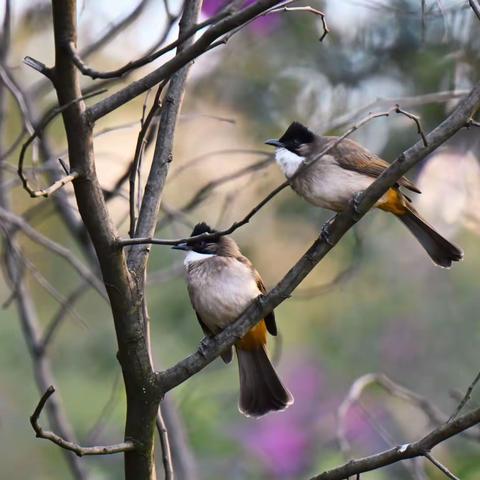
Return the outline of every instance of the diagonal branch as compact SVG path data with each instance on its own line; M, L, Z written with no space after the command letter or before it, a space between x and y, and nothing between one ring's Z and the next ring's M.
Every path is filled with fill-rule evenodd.
M336 215L329 229L329 243L320 236L284 277L267 295L257 298L234 323L213 338L206 338L196 352L167 370L156 374L160 392L166 392L175 387L202 369L230 345L243 336L251 327L285 300L309 273L338 242L343 236L403 174L465 126L465 122L480 106L480 83L478 83L445 120L426 136L428 147L419 141L400 155L365 192L356 208L352 206L346 211Z
M176 72L193 60L206 52L214 41L226 33L244 24L253 18L279 3L281 0L259 0L235 14L231 14L216 23L211 27L196 41L190 46L179 53L172 59L142 78L132 83L87 109L87 116L92 123L151 88L162 81L168 79Z
M480 422L480 408L457 418L453 423L446 423L428 433L424 437L417 441L398 446L373 455L356 460L352 460L338 467L334 468L312 478L311 480L341 480L386 466L404 460L427 455L435 446L456 435L476 425Z
M42 396L30 419L31 424L36 434L36 438L41 438L49 440L62 448L73 452L80 457L88 455L106 455L135 450L135 444L131 441L126 441L115 445L101 446L83 447L75 443L68 441L51 431L45 430L38 423L39 417L45 405L49 398L55 391L54 387L50 386Z
M88 76L93 79L105 79L120 78L131 71L142 67L154 61L170 51L186 42L189 39L198 31L224 18L229 14L228 10L223 10L218 15L209 18L203 22L196 24L180 35L178 39L153 53L149 53L114 70L108 71L100 71L88 66L82 59L80 54L77 51L74 44L70 42L67 48L73 61L82 74ZM172 24L179 18L173 15L168 22ZM164 38L162 38L160 43L163 43Z
M45 236L35 229L22 218L5 209L0 206L0 219L20 229L33 241L66 260L82 278L92 285L103 298L106 298L105 290L102 284L95 274L75 257L68 249Z
M449 478L452 480L461 480L456 476L444 465L435 458L429 453L428 452L424 454L425 459L426 458L441 471Z
M469 0L469 4L472 9L479 20L480 20L480 5L477 5L476 0Z
M240 227L248 223L253 216L266 204L275 196L285 188L289 186L292 180L298 176L302 171L317 161L328 153L345 139L365 124L376 118L383 117L388 117L390 113L395 112L406 116L415 121L418 131L422 138L425 147L428 147L427 141L418 117L410 112L400 109L398 104L385 111L381 112L371 113L351 127L342 135L332 141L315 157L307 161L304 161L294 175L280 185L271 192L261 201L244 217L239 221L233 223L229 228L213 233L206 233L192 237L172 240L161 239L157 239L150 237L139 237L128 239L117 239L117 246L122 247L129 245L147 244L168 245L176 245L194 240L203 240L231 234ZM262 166L262 161L249 167ZM215 186L215 181L208 183L206 187L212 184ZM192 204L191 200L186 206L190 208ZM228 179L235 174L229 176L223 177ZM238 172L244 173L245 168ZM199 193L203 190L202 188Z

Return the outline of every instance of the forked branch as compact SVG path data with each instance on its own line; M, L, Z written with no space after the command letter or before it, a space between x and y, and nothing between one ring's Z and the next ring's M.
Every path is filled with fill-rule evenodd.
M51 431L45 430L38 423L39 417L45 405L49 398L55 391L54 387L50 386L42 396L30 419L31 424L36 434L36 438L41 438L49 440L64 449L74 452L77 456L96 455L106 455L130 451L135 449L135 445L132 441L128 441L113 445L105 446L99 446L83 447L75 443L68 441Z

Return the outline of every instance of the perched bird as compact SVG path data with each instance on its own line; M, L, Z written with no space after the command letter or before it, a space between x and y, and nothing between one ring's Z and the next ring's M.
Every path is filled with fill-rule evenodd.
M236 242L227 236L222 236L217 238L189 243L182 243L171 248L188 251L184 262L189 296L201 327L206 336L213 336L236 320L251 302L257 297L266 292L262 279L249 260L242 255ZM274 337L277 333L274 313L272 312L248 331L235 345L239 368L240 390L239 409L245 416L259 417L270 411L283 410L293 403L293 397L279 379L267 355L267 331ZM198 223L190 236L216 232L204 223ZM232 360L232 348L230 347L220 355L226 364Z
M316 161L312 160L325 148L339 137L317 135L298 122L293 122L279 139L266 140L266 144L276 147L275 158L294 191L311 203L317 206L339 212L343 211L358 194L366 189L387 168L389 164L354 141L346 138ZM376 203L376 207L393 214L407 227L427 252L435 264L444 267L450 267L452 262L463 259L463 252L457 247L444 238L418 214L408 197L400 191L400 187L419 193L419 189L407 177L402 177L395 186L389 189ZM311 164L297 171L304 161Z

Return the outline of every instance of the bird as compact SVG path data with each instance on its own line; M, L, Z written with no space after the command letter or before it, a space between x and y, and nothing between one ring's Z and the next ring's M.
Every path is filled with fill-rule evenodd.
M264 143L275 147L275 159L294 191L313 205L337 212L343 212L353 200L354 205L363 191L380 176L389 164L384 160L353 140L346 138L317 160L313 160L326 148L340 137L317 135L299 122L293 121L280 138L268 140ZM464 259L462 250L439 234L415 209L411 200L401 189L406 189L417 193L421 193L414 183L405 177L401 177L376 203L375 207L395 215L415 237L436 265L446 268L450 268L452 263ZM328 226L322 233L328 242ZM298 170L305 161L305 167Z
M230 236L219 236L204 240L183 242L172 247L174 249L187 251L184 262L188 292L199 323L206 336L214 336L227 326L236 320L255 298L266 293L266 288L260 276L248 258L243 256L236 242ZM282 411L294 402L294 398L280 380L267 354L267 332L274 336L278 334L273 310L256 324L241 338L234 345L238 361L240 389L239 402L238 406L241 413L248 417L259 417L271 411ZM194 226L191 237L207 233L218 233L204 222ZM226 364L232 360L232 346L220 354Z

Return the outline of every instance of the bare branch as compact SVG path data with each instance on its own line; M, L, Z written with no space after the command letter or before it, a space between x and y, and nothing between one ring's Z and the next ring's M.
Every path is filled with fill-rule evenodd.
M37 71L51 80L53 79L53 70L41 62L29 56L26 56L23 61L26 65Z
M330 31L326 22L326 17L325 13L321 11L310 6L296 7L290 7L286 6L276 9L271 10L267 13L277 13L282 11L289 12L308 12L320 16L322 21L323 33L319 40L321 43Z
M169 438L166 426L160 408L159 408L156 419L156 425L160 440L162 455L162 461L164 468L165 480L174 480L174 474L170 447Z
M168 79L174 73L193 60L207 51L212 43L212 42L233 29L244 24L269 8L279 3L279 0L259 0L235 14L231 14L216 23L211 27L195 42L172 59L144 77L134 82L108 97L87 109L87 115L92 123L164 80Z
M135 229L135 236L150 236L154 233L163 191L172 157L172 150L177 118L181 108L189 66L185 66L174 73L169 83L163 103L153 157L141 204L138 220ZM179 37L185 34L197 20L202 2L196 0L186 3L179 26ZM128 256L128 267L138 273L144 270L148 257L148 249L132 247ZM189 49L193 39L188 39L177 47L176 59Z
M138 172L140 168L141 160L147 144L147 137L151 129L153 120L159 113L161 107L160 98L161 93L166 83L162 83L157 90L153 104L147 116L141 124L141 128L137 140L133 161L129 173L129 189L130 223L129 234L132 238L134 235L136 224L135 199L135 185Z
M469 0L469 4L472 9L479 20L480 20L480 6L476 4L476 0Z
M453 480L461 480L456 476L446 467L429 453L428 452L424 454L425 459L426 458L441 471L449 478Z
M447 421L447 417L426 398L396 383L383 374L368 373L355 380L352 384L347 395L338 408L337 413L337 438L340 448L344 452L350 450L350 446L346 436L345 427L345 423L348 412L354 404L358 403L362 394L367 387L374 384L378 385L388 392L392 396L402 399L412 404L423 411L433 426L441 425Z
M192 37L195 33L203 28L224 18L228 15L228 11L222 11L219 14L193 26L179 37L178 39L161 49L143 56L137 60L131 61L119 68L111 71L102 72L86 65L77 51L73 43L68 44L68 49L73 61L82 74L88 76L93 79L105 79L120 78L127 73L144 66L156 60L166 53L177 47ZM176 16L169 16L169 26L173 25L179 17ZM163 35L161 41L156 42L161 44L165 39Z
M453 415L449 418L449 422L456 418L461 411L471 398L471 395L476 385L480 380L480 371L469 386L465 394L458 405L456 410Z
M44 195L38 195L37 191L31 188L25 175L23 165L26 152L29 146L43 131L48 124L58 115L70 107L74 104L105 92L105 90L100 90L75 99L59 107L53 109L35 129L33 133L22 146L20 153L18 165L18 174L22 182L23 188L29 193L31 197L46 196ZM74 178L72 180L81 174L77 171ZM57 189L56 187L54 191L59 189L64 185L60 184ZM52 186L48 188L53 188L53 184Z
M72 254L69 250L45 236L32 227L22 218L8 211L2 207L0 207L0 218L20 229L33 241L41 245L55 254L65 259L74 269L78 274L92 285L103 298L106 298L104 287L97 277Z
M427 135L428 147L419 141L400 155L367 189L356 207L352 206L346 211L336 215L329 229L329 243L320 236L285 276L267 295L257 298L236 321L214 337L205 339L197 351L170 369L157 373L157 380L161 391L165 392L178 385L203 368L230 345L243 336L252 326L286 299L316 265L336 244L344 235L404 173L452 136L465 125L465 121L480 107L480 83L478 83L469 94L443 122Z
M454 436L472 427L480 422L480 408L458 418L451 423L444 424L430 432L419 440L399 446L390 449L379 453L356 460L352 460L338 467L334 468L312 478L311 480L341 480L386 466L404 460L426 455L432 449L437 445Z
M402 114L411 119L416 123L417 127L417 132L421 137L426 148L428 145L426 137L424 132L420 123L420 120L418 116L404 110L400 108L401 107L397 104L395 109L396 113Z
M140 0L136 7L128 14L114 25L109 27L99 38L83 49L81 50L80 55L83 58L87 58L107 44L140 16L151 1L152 0Z
M135 444L131 441L123 442L115 445L105 446L81 447L80 445L66 440L53 432L43 429L38 422L39 417L48 399L55 391L54 387L50 386L43 395L30 418L31 424L36 434L36 438L41 438L49 440L62 448L73 452L80 457L88 455L106 455L135 450Z
M90 285L88 282L84 281L60 304L60 308L46 328L40 343L40 348L44 351L47 349L51 342L59 327L67 315L72 309L75 302L89 289Z
M353 121L359 116L376 108L383 108L393 104L400 104L405 107L410 107L419 106L432 103L444 103L454 99L462 98L470 92L467 90L453 90L451 91L443 91L413 96L409 96L397 98L378 98L374 101L352 112L337 116L334 120L329 123L328 128L333 130L344 127Z
M37 190L29 192L32 198L43 197L47 198L54 193L67 184L79 177L80 173L75 171L71 173L52 184L51 186L41 190Z
M414 115L401 109L396 105L388 110L381 112L371 113L351 127L342 135L332 141L315 157L307 161L304 161L294 174L286 181L280 185L269 194L260 202L241 220L232 224L229 228L213 233L205 233L197 236L174 240L158 239L151 237L139 237L128 239L117 239L117 245L120 247L131 245L148 244L169 245L177 245L185 242L202 240L214 238L230 234L242 226L248 223L253 216L267 203L282 190L290 185L291 181L295 178L306 168L316 162L362 126L375 118L383 117L387 117L393 112L405 115L415 121L423 142L427 141L422 129L418 118ZM192 201L185 206L191 208ZM198 201L198 197L192 200ZM425 148L429 146L424 143ZM226 176L228 181L230 176ZM203 188L199 192L201 195ZM206 187L210 187L208 183Z

